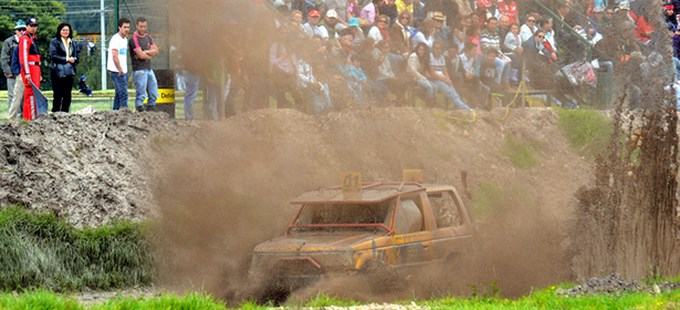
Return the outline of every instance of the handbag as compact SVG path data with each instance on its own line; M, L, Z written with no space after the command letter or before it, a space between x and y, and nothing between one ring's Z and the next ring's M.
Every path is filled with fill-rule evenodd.
M57 64L57 74L58 78L70 77L74 77L76 75L75 70L75 66L74 68L73 64L66 62L68 63L62 64Z

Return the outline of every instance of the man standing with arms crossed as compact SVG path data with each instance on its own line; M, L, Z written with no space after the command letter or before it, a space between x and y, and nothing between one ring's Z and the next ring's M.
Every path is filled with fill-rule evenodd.
M24 102L22 116L24 120L33 120L37 115L36 98L32 87L32 83L38 89L40 88L41 74L39 49L35 41L37 38L36 34L38 27L38 23L37 19L32 17L26 21L26 31L19 41L19 57L21 65L21 76L23 80L24 88Z
M131 56L133 71L133 79L136 91L135 107L138 112L149 111L156 111L156 103L158 96L158 85L156 77L151 67L151 59L158 54L158 49L150 35L147 32L147 19L143 17L139 17L136 21L136 30L133 34L133 38L129 42L129 48L132 52ZM144 102L148 97L148 101L145 109Z
M130 20L126 18L120 18L118 21L118 32L113 35L109 43L107 69L114 84L115 89L115 93L113 106L113 110L128 110L128 102L127 83L128 79L127 70L127 61L126 56L128 52L128 42L127 35L129 34L130 24Z
M16 83L17 72L13 72L12 60L12 56L15 47L18 47L19 40L26 29L25 21L19 20L15 24L14 30L15 34L8 38L3 42L1 54L1 60L2 70L7 80L8 94L8 111L11 105L15 96L14 90ZM23 100L23 91L16 96L20 96ZM23 83L20 88L23 90Z

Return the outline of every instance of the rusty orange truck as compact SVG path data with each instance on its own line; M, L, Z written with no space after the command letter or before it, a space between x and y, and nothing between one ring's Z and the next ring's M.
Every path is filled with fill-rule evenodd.
M474 230L466 208L456 189L452 186L397 182L361 184L356 192L343 191L343 187L334 187L307 192L290 202L299 206L299 210L288 227L284 235L257 245L254 250L250 271L251 277L266 277L263 299L276 300L298 288L325 277L366 273L377 268L402 272L421 265L441 261L462 259L469 248Z

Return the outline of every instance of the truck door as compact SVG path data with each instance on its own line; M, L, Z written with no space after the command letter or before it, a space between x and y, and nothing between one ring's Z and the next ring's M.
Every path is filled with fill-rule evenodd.
M433 251L435 256L439 259L450 259L465 254L471 240L471 227L468 220L466 211L455 193L450 190L442 190L444 191L430 192L427 195L430 203L436 220L437 229L434 233L433 244Z
M399 201L396 209L395 224L395 234L390 239L387 251L388 263L394 266L405 267L417 265L429 260L432 256L431 247L432 232L426 229L425 218L423 214L422 199L417 196L411 196L409 197L402 197Z

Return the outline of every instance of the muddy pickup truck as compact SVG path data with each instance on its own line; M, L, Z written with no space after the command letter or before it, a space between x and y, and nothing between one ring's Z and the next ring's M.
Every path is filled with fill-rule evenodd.
M260 244L255 247L251 263L250 276L267 279L262 297L274 299L325 277L369 273L379 268L402 272L421 265L444 261L455 261L465 256L473 235L473 228L467 211L456 189L451 186L410 183L374 183L360 185L360 191L349 193L338 187L307 192L290 202L295 205L299 205L299 209L283 236Z

